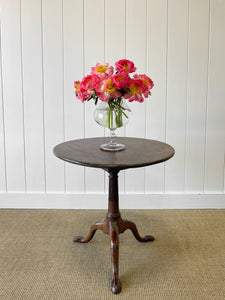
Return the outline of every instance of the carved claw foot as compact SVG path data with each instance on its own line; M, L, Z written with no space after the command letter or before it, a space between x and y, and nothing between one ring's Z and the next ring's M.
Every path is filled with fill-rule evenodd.
M154 241L155 240L153 236L149 235L147 235L142 238L140 239L142 239L141 242L145 242ZM139 241L140 241L140 240L139 239Z
M113 294L119 294L121 292L122 288L122 287L121 283L119 279L113 279L111 282L111 290Z
M87 239L83 238L85 237L79 236L75 236L73 240L73 242L82 243L87 243L90 239L85 238Z

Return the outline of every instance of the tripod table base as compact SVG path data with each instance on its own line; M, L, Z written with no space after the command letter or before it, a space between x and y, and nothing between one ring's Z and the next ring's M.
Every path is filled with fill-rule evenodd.
M86 237L78 236L74 237L73 241L77 243L87 243L93 238L96 231L100 230L104 233L109 235L110 237L111 258L112 264L112 274L111 289L112 293L117 294L121 292L122 287L121 283L119 279L118 271L119 265L118 267L119 257L119 235L128 229L130 229L136 239L140 242L145 242L154 241L154 237L150 235L147 235L143 237L140 236L136 226L134 222L127 220L123 219L119 216L118 218L114 219L107 216L104 220L95 222L91 227L89 232Z
M119 209L119 199L118 176L119 172L126 169L144 167L164 162L173 156L175 152L173 148L169 145L158 141L138 138L122 137L118 138L118 143L126 145L126 149L123 151L102 151L99 146L105 143L105 137L98 138L90 138L68 141L57 145L54 149L54 154L59 158L67 162L88 167L99 168L107 172L109 176L108 197L108 210L105 220L97 222L92 225L87 236L85 237L78 236L74 238L74 242L79 243L87 243L92 239L97 229L100 230L109 235L110 237L110 241L112 268L112 274L111 291L115 294L119 294L122 288L119 278L119 235L129 228L132 231L136 239L141 242L147 242L155 240L152 236L147 236L141 237L134 222L122 219Z

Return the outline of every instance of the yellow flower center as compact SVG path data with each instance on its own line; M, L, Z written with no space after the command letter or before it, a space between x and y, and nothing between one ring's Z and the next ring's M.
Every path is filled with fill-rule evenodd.
M78 83L75 85L75 89L78 91L80 88L80 83Z
M128 69L128 64L124 64L123 67L124 70Z
M116 89L114 84L111 79L108 79L107 82L107 84L105 88L105 91L110 94L117 91L116 90Z
M149 82L147 80L143 79L142 79L143 83L149 88Z
M100 73L105 73L105 72L107 69L108 68L104 65L99 65L96 69L97 72Z
M123 81L123 76L118 76L116 79L116 81L121 82L119 81Z
M141 93L141 89L140 86L136 85L134 83L130 85L130 90L132 94L140 94Z

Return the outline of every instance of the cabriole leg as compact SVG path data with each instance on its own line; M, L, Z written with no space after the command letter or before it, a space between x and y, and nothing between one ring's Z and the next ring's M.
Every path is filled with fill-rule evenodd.
M110 244L111 249L111 253L112 269L112 274L111 289L112 293L117 294L121 292L122 287L121 283L119 279L119 237L118 228L116 224L110 224L110 240L111 246Z

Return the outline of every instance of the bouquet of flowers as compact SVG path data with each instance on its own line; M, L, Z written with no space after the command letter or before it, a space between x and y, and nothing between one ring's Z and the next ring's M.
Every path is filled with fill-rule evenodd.
M122 104L122 98L126 99L130 102L135 101L142 102L149 96L154 85L152 80L146 74L134 74L132 78L131 78L130 74L136 71L136 67L132 61L125 59L115 62L115 68L108 63L104 64L97 63L96 66L91 68L91 73L83 78L81 81L75 81L74 84L76 97L83 102L93 99L97 105L99 99L100 100L108 104L107 128L112 128L113 114L114 111L116 124L117 128L122 126L122 115L127 118L124 108Z

